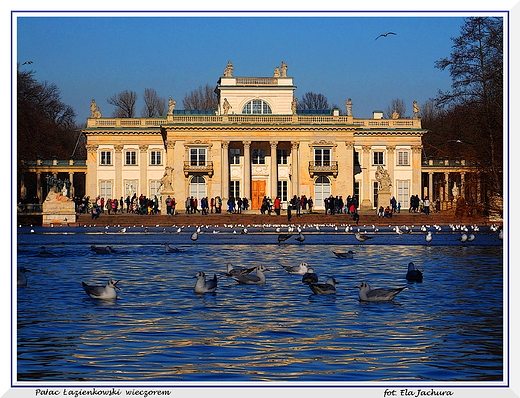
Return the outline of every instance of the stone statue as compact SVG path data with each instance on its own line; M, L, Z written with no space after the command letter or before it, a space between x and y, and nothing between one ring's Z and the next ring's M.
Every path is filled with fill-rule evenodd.
M226 115L227 115L231 106L228 101L227 98L224 98L223 105L223 114Z
M223 72L225 77L232 77L233 75L233 70L234 68L231 62L232 61L228 61L227 65Z
M383 167L379 165L376 172L375 177L379 184L379 192L390 192L390 187L392 186L391 181L391 179L387 171Z
M172 170L173 170L170 166L166 166L164 175L163 176L160 181L161 181L161 186L163 187L162 191L172 191L173 189L172 182Z
M400 116L398 112L395 109L392 114L392 119L399 119L399 115Z
M281 69L281 77L287 77L287 71L288 67L286 63L283 61L282 60Z
M417 101L413 101L413 112L414 116L412 117L417 118L418 118L418 114L420 111L420 109L417 103Z
M276 66L275 70L274 71L274 77L280 77L280 71L279 66Z
M458 189L457 185L454 185L452 189L452 195L455 199L456 198L459 196L459 187Z
M345 103L346 108L347 116L353 116L352 111L352 106L353 104L351 98L349 98Z
M101 114L99 106L95 103L95 99L93 99L90 106L91 112L91 118L101 118Z
M176 101L172 100L171 96L170 98L169 96L168 107L168 115L173 115L173 111L174 111L176 105Z
M292 114L295 115L296 115L297 111L297 103L298 99L297 98L293 98L291 106Z

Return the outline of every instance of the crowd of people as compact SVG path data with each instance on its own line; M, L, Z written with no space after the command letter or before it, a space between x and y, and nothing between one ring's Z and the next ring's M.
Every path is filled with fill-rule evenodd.
M87 196L82 198L74 197L73 200L75 202L76 212L86 214L91 213L93 219L98 218L100 214L114 215L118 214L129 213L145 215L149 215L158 214L160 205L159 200L155 194L153 200L141 194L138 198L135 193L131 198L129 194L125 199L122 197L118 198L106 198L99 196L92 200Z

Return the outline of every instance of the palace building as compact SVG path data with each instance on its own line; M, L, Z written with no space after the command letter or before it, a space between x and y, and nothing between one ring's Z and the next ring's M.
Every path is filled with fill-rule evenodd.
M83 132L87 138L87 150L85 194L91 197L119 198L134 194L160 198L164 208L164 200L169 195L182 204L187 197L221 197L224 204L229 196L248 198L252 209L259 209L264 196L272 198L279 196L284 203L295 196L313 197L314 209L323 209L325 196L357 197L360 209L372 209L379 205L388 206L386 195L382 204L380 188L385 185L390 196L394 196L403 208L408 208L411 195L423 195L421 172L422 158L422 136L427 132L422 128L416 105L413 118L402 118L397 114L385 120L382 111L373 111L373 118L354 118L355 107L350 99L345 101L346 115L340 115L340 109L310 111L298 110L293 78L287 76L287 65L283 62L270 77L235 77L230 62L217 82L218 108L212 111L191 111L175 110L175 102L170 98L167 116L153 118L103 118L94 100L91 105L92 113Z

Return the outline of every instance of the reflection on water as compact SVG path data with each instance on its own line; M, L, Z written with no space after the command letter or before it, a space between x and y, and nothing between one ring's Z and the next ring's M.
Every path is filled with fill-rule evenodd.
M455 236L435 236L440 245L423 245L419 236L408 242L390 235L371 245L357 245L354 240L328 234L307 235L304 246L292 242L278 246L275 235L251 234L247 236L203 233L197 242L190 242L188 234L89 234L72 231L67 234L19 234L18 264L30 270L28 287L17 289L17 374L20 381L138 380L149 381L438 381L503 380L503 275L502 246L489 236L484 243L464 246L453 243ZM296 265L303 261L312 265L322 282L333 275L339 283L336 296L316 296L301 280L301 276L287 274L281 265ZM238 285L233 279L222 275L228 262L236 266L248 267L262 264L269 268L266 284L261 286ZM358 300L356 285L365 280L375 287L408 287L391 302L365 303ZM109 278L121 279L119 300L103 302L90 299L82 289L81 282L104 285ZM200 269L208 276L219 275L219 286L215 294L196 295L193 291L195 273ZM410 260L424 273L424 283L407 283L404 277ZM90 244L112 244L118 251L111 255L98 255L90 250ZM336 259L331 250L355 250L355 259ZM36 256L41 244L57 256L46 258ZM164 253L164 241L183 250L179 253Z

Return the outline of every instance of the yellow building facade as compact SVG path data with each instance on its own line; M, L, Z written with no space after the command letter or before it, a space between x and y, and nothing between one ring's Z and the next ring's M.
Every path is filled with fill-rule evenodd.
M229 62L216 87L218 109L211 111L189 111L175 110L175 101L170 99L168 115L156 118L103 118L93 100L92 113L83 132L87 136L86 195L91 197L118 198L141 194L152 199L156 196L161 199L162 207L167 196L175 197L179 205L188 197L222 197L224 204L229 196L247 198L252 209L259 209L264 196L274 199L278 195L284 203L296 196L312 197L315 209L323 209L325 196L356 197L360 209L372 209L379 205L386 206L390 203L380 203L381 171L389 178L391 194L407 209L411 195L421 195L421 161L423 128L414 108L414 118L401 118L396 114L390 119L384 119L382 111L374 111L372 118L354 118L355 103L345 100L346 116L341 116L338 108L327 111L298 111L293 78L287 76L287 64L276 68L272 77L233 77L233 65Z

